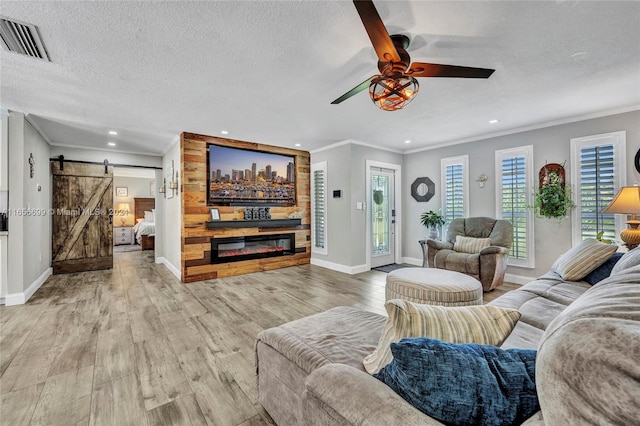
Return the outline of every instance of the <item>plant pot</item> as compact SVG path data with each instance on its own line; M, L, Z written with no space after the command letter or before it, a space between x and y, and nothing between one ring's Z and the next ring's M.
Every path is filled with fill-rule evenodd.
M429 233L428 237L431 239L439 239L439 231L437 226L436 225L432 225L429 229Z

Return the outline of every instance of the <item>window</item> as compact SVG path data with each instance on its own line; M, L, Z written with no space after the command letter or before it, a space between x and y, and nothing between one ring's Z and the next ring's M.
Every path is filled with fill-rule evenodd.
M515 266L534 267L535 253L534 255L533 210L526 207L532 204L531 195L531 190L534 186L533 179L533 145L496 151L495 155L496 173L496 217L507 220L513 225L513 242L509 254L509 264Z
M623 229L625 220L624 215L606 214L600 213L613 199L626 180L626 169L623 156L626 151L626 131L610 133L571 139L572 175L574 186L576 208L572 213L572 220L573 224L572 233L573 245L578 244L581 240L596 237L597 233L604 231L603 238L612 239L619 239L619 232Z
M441 159L441 172L442 192L443 196L442 203L442 213L447 224L451 222L454 218L468 217L468 155L446 158Z
M327 162L322 162L311 165L312 183L311 206L312 219L312 252L325 255L328 253L327 248L326 212L327 194Z

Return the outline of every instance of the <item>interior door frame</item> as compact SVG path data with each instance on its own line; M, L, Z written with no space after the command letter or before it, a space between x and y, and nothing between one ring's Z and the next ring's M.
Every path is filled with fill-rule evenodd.
M393 258L395 263L400 263L401 258L402 236L402 192L401 194L402 180L401 173L402 169L401 165L371 160L366 160L365 165L365 192L366 206L365 210L366 222L366 245L365 249L366 257L366 269L371 270L371 242L372 238L370 209L371 179L371 167L378 168L389 169L394 171L394 189L395 227L394 250L394 254Z

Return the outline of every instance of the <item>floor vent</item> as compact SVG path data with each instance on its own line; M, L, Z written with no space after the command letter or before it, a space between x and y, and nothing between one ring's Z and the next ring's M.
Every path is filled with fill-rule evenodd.
M10 51L26 55L32 57L49 61L44 45L41 40L35 25L28 24L8 19L4 17L0 17L0 37L3 47Z

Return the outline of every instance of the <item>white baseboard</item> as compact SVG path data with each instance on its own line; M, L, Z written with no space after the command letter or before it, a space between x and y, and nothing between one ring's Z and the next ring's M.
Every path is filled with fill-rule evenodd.
M536 279L535 277L530 277L506 273L505 276L504 280L508 282L524 285Z
M46 281L48 277L52 275L52 268L47 268L24 292L7 294L4 297L4 304L7 306L25 304L30 298L42 285Z
M335 263L311 257L310 264L322 267L328 269L352 275L364 272L371 270L366 265L348 266Z
M177 268L165 258L163 257L156 257L155 259L155 263L159 264L163 264L170 272L180 280L181 280L181 274L178 268Z
M402 258L401 259L401 263L404 263L413 265L417 266L422 267L423 261L423 259L419 258L414 258L404 257Z

